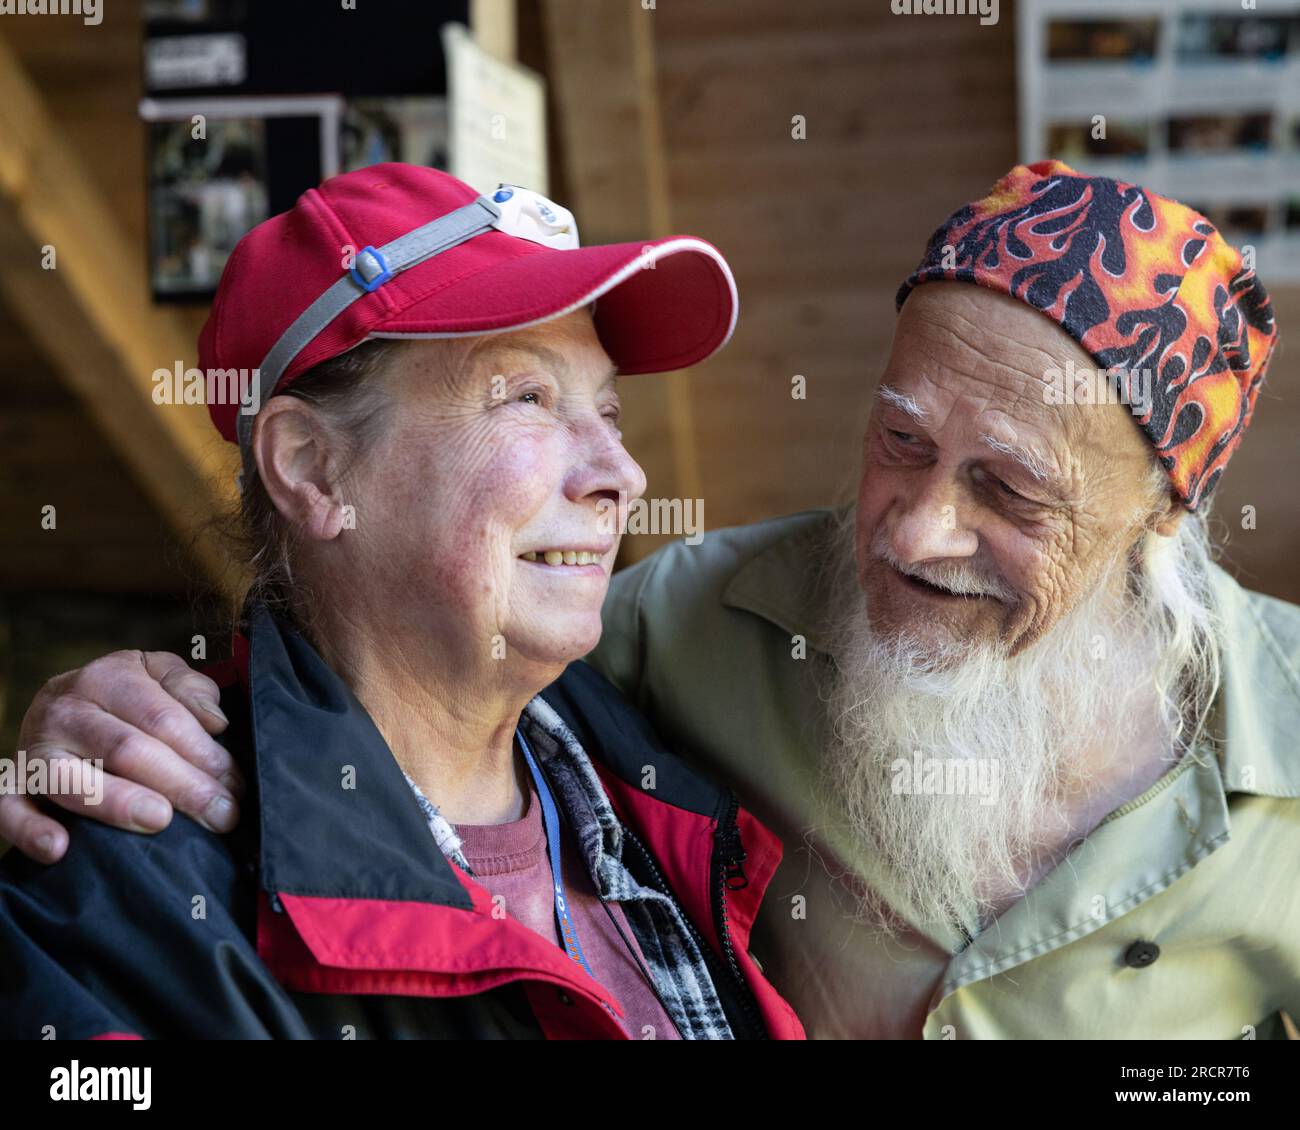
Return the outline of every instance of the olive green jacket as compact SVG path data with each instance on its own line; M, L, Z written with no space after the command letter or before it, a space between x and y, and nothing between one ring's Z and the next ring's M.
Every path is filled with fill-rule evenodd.
M786 853L755 926L752 951L814 1037L1035 1038L1266 1038L1286 1035L1278 1010L1300 1019L1300 607L1244 590L1219 567L1213 578L1227 632L1215 722L1218 757L1184 757L1148 790L1115 810L1024 898L968 942L956 929L914 928L893 937L855 925L848 913L857 881L887 892L870 859L819 826L813 801L824 723L816 671L826 660L821 624L826 604L817 566L830 511L817 511L709 534L696 547L678 543L615 576L605 610L605 637L590 659L646 713L672 748L736 788L743 802L783 838Z

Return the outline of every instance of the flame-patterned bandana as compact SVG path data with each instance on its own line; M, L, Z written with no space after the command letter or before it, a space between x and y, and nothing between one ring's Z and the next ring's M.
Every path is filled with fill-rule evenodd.
M1145 379L1150 393L1125 399L1187 509L1194 510L1215 486L1248 425L1277 335L1270 298L1252 270L1206 218L1184 205L1131 184L1080 173L1054 159L1011 169L984 199L962 207L932 236L920 265L901 285L895 302L899 310L916 284L944 279L974 282L1020 299L1058 322L1095 360L1100 370L1125 383Z

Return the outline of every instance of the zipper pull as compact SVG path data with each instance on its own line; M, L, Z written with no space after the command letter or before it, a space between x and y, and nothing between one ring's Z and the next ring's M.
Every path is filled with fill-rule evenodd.
M738 801L733 797L729 805L726 821L717 834L715 841L715 857L723 867L723 883L728 891L738 891L747 887L749 881L744 871L743 864L747 858L736 822L736 813L738 809Z
M749 882L742 865L746 855L742 850L739 856L724 860L724 884L729 891L738 891L747 887Z

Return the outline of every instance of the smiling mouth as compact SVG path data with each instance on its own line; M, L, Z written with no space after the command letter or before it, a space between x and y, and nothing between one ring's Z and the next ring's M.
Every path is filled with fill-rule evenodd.
M603 553L585 550L564 550L554 549L542 551L529 551L520 555L520 559L534 563L544 564L550 566L569 566L602 565Z
M899 577L904 584L915 591L928 595L956 601L971 600L998 599L988 594L970 593L958 593L931 583L913 575L904 573L895 568L891 567L893 572Z

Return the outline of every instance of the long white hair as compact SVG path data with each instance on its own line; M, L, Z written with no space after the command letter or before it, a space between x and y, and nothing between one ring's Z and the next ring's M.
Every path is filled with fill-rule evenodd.
M1208 722L1221 682L1222 617L1214 599L1211 570L1215 554L1209 530L1210 506L1208 499L1194 512L1186 513L1172 538L1148 532L1138 542L1132 576L1138 604L1144 607L1152 624L1151 654L1157 661L1152 675L1163 718L1169 727L1172 741L1181 748L1193 749L1209 738ZM1152 491L1162 498L1169 488L1165 472L1157 463L1152 473Z

